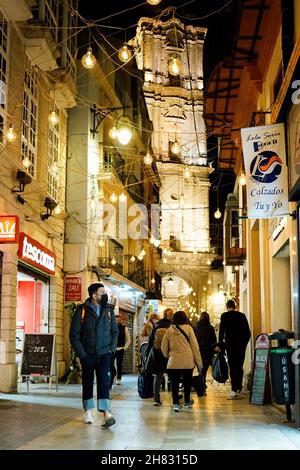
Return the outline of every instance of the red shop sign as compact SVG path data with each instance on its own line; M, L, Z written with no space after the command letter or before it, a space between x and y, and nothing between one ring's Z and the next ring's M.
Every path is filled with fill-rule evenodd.
M23 232L21 232L20 235L19 248L18 253L19 259L31 265L48 274L55 275L55 264L56 258L54 253L32 238Z
M65 278L65 301L72 301L77 302L77 301L81 302L82 296L82 281L81 277L77 276L69 276Z
M19 232L19 217L14 215L0 215L0 243L16 243L18 242Z

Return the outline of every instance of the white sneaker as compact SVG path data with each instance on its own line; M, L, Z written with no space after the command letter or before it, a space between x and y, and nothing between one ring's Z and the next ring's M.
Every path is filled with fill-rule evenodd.
M85 411L85 416L84 414L83 422L86 424L92 424L93 422L92 411L89 409Z
M232 391L230 395L227 399L230 400L234 400L238 398L238 393L234 391Z
M117 379L116 382L117 385L121 385L121 379Z
M101 427L108 428L116 423L116 421L114 417L110 412L106 412L104 416L104 422Z
M173 405L173 409L176 413L177 412L181 411L181 408L179 404L175 404Z

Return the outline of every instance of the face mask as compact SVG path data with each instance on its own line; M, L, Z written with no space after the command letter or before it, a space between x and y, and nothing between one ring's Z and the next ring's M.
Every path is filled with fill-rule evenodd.
M103 294L101 297L100 301L100 305L103 307L104 306L108 303L108 296L107 294Z

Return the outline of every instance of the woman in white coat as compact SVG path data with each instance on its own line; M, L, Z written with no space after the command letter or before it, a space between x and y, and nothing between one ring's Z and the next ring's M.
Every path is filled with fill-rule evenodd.
M188 323L187 314L183 311L178 311L174 314L173 323L167 330L162 342L161 349L164 356L168 358L167 371L170 378L172 390L173 406L174 411L180 411L179 400L179 384L182 380L184 388L184 408L191 408L193 402L190 397L192 382L192 373L195 366L200 369L202 365L201 355L199 349L198 343L193 328Z

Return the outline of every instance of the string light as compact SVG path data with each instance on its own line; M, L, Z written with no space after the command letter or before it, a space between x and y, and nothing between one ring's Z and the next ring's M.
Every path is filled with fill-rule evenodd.
M217 209L214 213L214 216L216 219L220 219L222 216L222 214L220 210L219 209L218 207Z
M183 174L184 174L184 178L189 178L191 175L190 171L188 167L186 167Z
M49 115L48 118L49 123L55 126L56 125L59 123L59 117L55 110L52 110Z
M109 135L110 139L115 140L118 136L118 131L116 127L114 125L109 131Z
M130 127L129 120L129 118L125 116L124 117L122 116L121 118L120 125L118 125L117 130L117 138L120 144L123 145L127 145L130 141L132 138L132 131Z
M55 207L54 212L57 216L58 215L61 214L62 210L61 206L59 204Z
M157 248L159 247L160 243L161 243L159 239L156 239L153 241L153 245Z
M94 67L96 63L96 59L92 52L92 48L90 46L87 50L86 54L82 57L81 62L84 68L89 69L95 68Z
M181 151L181 147L177 141L175 139L175 141L171 146L171 150L174 155L179 155Z
M128 48L126 44L124 44L120 49L118 53L119 60L125 63L129 61L132 55L131 51Z
M239 270L239 266L237 264L234 269L236 270L234 271L238 271Z
M239 178L239 182L241 186L247 185L246 184L246 177L244 173L242 173Z
M150 153L148 152L147 152L144 158L144 163L147 165L151 165L153 161L153 159Z
M155 279L153 277L151 280L152 285L153 284L155 284Z
M211 261L209 260L207 260L207 265L210 266L211 265Z
M122 192L119 197L120 202L125 202L127 198L127 196Z
M103 240L99 240L98 244L100 248L101 247L104 247L104 241Z
M110 196L110 201L113 203L115 203L118 199L117 195L113 192Z
M167 264L168 261L167 258L163 258L163 263L166 264Z
M166 248L163 249L163 254L166 255L168 255L169 254L169 250Z
M151 5L157 5L162 1L160 0L147 0L147 2Z
M113 265L116 265L117 262L114 256L111 261L112 266Z
M144 256L146 255L146 252L144 248L143 248L141 252L141 255Z
M9 142L13 142L15 140L17 136L15 131L12 125L10 125L6 133L6 137Z
M182 66L181 60L177 56L173 56L169 61L168 68L170 74L174 76L178 76L180 74Z
M25 169L28 169L30 167L31 163L31 162L28 157L27 155L22 161L22 164Z

